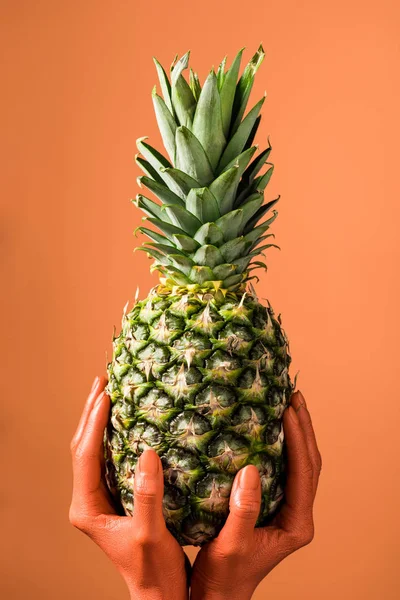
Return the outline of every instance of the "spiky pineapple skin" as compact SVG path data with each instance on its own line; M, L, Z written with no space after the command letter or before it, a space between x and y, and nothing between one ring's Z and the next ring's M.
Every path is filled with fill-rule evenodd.
M127 516L133 514L133 487L135 467L140 454L150 446L161 456L165 484L163 510L167 526L181 545L202 545L217 536L229 513L229 496L235 475L245 465L254 464L260 472L262 491L262 504L256 527L268 523L282 502L285 479L285 448L282 418L293 388L288 372L291 360L286 336L270 305L264 307L252 294L198 292L180 293L160 288L152 291L148 298L137 302L128 314L124 314L121 333L113 340L113 358L108 367L109 382L107 387L112 403L110 420L105 435L106 477L110 490Z

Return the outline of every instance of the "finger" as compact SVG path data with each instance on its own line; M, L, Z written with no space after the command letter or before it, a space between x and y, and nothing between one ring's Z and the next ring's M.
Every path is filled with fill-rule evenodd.
M110 501L105 486L102 481L102 465L104 460L103 445L104 430L108 422L110 406L110 400L103 390L98 396L89 414L79 442L73 454L73 466L74 484L73 501L77 499L79 504L86 513L115 513Z
M304 434L296 413L293 407L289 406L285 412L283 418L284 429L286 442L288 467L287 465L287 479L285 489L285 502L283 515L290 525L296 525L306 521L312 519L313 493L313 468L309 454Z
M105 377L100 377L96 376L93 383L82 413L77 429L72 439L71 446L72 449L78 444L89 415L95 401L100 391L104 388L107 381Z
M163 472L161 462L156 452L152 449L148 449L142 453L136 466L134 481L134 504L133 519L134 527L138 534L148 538L154 537L165 529L165 522L162 509L162 502L164 490Z
M304 397L300 391L297 391L292 397L291 404L296 411L302 428L305 435L306 442L311 461L313 465L313 493L315 498L316 490L317 490L319 477L322 466L322 462L321 455L318 448L310 414L307 407Z
M255 525L260 512L261 502L261 486L259 473L257 468L253 465L249 465L240 470L236 477L231 491L229 507L230 511L226 522L217 539L227 542L231 547L238 548L246 548L253 539Z

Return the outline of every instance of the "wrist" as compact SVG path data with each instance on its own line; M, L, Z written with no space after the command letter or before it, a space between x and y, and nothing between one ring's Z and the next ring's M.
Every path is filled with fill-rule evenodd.
M175 589L163 590L157 587L144 587L128 586L130 596L130 600L189 600L189 591L181 592Z
M237 590L234 591L230 590L219 591L214 589L200 588L194 587L191 591L191 600L251 600L253 595L253 591Z
M177 596L173 591L163 592L159 589L154 588L140 589L135 589L129 588L130 600L188 600L189 596L188 593L184 596Z

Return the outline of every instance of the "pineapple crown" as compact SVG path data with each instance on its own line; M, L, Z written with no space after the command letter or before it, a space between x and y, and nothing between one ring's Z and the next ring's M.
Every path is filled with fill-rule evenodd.
M152 268L162 273L162 285L172 289L244 291L247 281L255 278L251 271L267 266L257 259L263 250L276 245L271 243L259 245L273 234L265 234L278 213L274 210L264 222L263 217L273 208L280 196L264 205L264 191L273 173L273 164L268 162L271 146L268 138L268 147L253 158L259 148L253 143L261 118L260 111L266 95L244 116L256 73L265 55L261 45L238 79L243 49L238 52L229 69L225 72L226 56L216 72L211 70L202 87L196 73L191 69L188 83L182 73L188 67L189 51L178 61L176 56L170 68L170 79L160 63L154 58L162 94L161 98L154 87L152 95L157 122L169 160L142 138L137 139L138 154L135 160L145 174L137 179L140 187L144 186L160 200L160 204L139 193L133 202L149 216L145 219L162 233L143 227L137 228L152 240L140 248L156 261ZM265 164L269 166L266 172L259 175Z

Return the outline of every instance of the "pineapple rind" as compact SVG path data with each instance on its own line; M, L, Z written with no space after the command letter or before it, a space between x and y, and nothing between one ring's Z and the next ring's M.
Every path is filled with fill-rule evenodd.
M249 292L245 295L172 291L161 286L152 291L148 298L137 302L124 317L120 334L114 338L113 358L108 367L109 382L106 390L112 401L111 417L106 433L106 477L110 489L127 516L133 513L133 481L137 459L146 448L152 448L161 456L165 485L163 508L167 526L181 544L202 545L216 536L227 518L229 507L229 495L234 477L238 470L248 464L255 464L261 473L262 503L256 526L265 526L282 502L285 473L282 416L294 388L287 373L291 360L285 335L270 306L264 307Z

